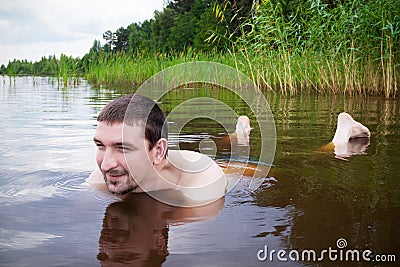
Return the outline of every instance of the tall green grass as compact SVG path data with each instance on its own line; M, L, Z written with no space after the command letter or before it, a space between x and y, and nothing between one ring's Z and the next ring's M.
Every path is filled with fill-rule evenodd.
M400 2L392 0L363 1L359 0L349 1L332 8L318 0L311 0L298 3L292 11L289 6L284 6L285 1L263 1L256 9L254 18L241 26L249 28L235 44L239 51L244 54L252 69L257 70L255 78L260 86L286 94L293 94L305 91L317 91L323 93L341 93L348 94L396 96L398 91L400 52Z
M57 63L56 64L52 66L53 72L57 78L58 86L60 87L70 85L77 86L80 82L80 78L81 74L79 69L78 68L79 61L78 60L71 57L69 57L63 54L61 54L60 59L55 61Z
M86 71L86 78L90 83L119 87L137 87L147 79L158 72L170 66L191 61L208 61L217 62L231 66L246 74L263 90L288 95L317 92L323 94L380 95L387 97L397 97L400 77L400 4L394 0L365 1L359 0L349 1L331 8L317 0L309 0L297 5L296 10L288 11L288 6L283 6L284 1L264 1L259 5L255 5L254 17L241 26L242 37L231 42L231 47L224 51L201 52L188 49L184 52L169 52L165 54L154 54L137 52L130 54L125 53L103 54L96 60L90 63Z
M243 50L238 52L224 53L220 52L206 53L178 53L166 56L165 54L155 55L146 54L135 57L122 53L101 57L98 62L90 65L86 73L86 79L94 85L128 88L136 88L153 75L165 68L185 62L198 61L209 61L222 63L235 68L247 75L263 90L288 95L301 93L342 94L356 95L383 95L387 97L397 96L400 78L400 74L398 69L391 58L377 61L369 57L362 60L355 58L354 54L338 56L331 54L305 52L300 54L294 54L289 51L272 52L270 51L258 52Z
M95 61L90 63L86 73L86 78L88 81L97 85L106 85L116 87L137 87L153 75L171 66L187 62L198 61L209 61L216 62L232 66L234 66L234 59L224 53L214 51L208 52L196 52L190 49L185 52L175 52L155 54L138 52L133 54L128 54L123 52L111 54L104 54Z

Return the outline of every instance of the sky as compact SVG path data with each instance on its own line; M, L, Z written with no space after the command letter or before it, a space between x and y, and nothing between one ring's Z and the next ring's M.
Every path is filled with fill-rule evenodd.
M89 50L97 38L104 45L102 34L108 30L115 31L122 26L126 28L131 23L153 18L155 10L162 10L165 0L51 0L0 0L0 64L6 65L14 59L26 59L30 61L38 61L43 56L56 55L57 59L60 54L82 58Z

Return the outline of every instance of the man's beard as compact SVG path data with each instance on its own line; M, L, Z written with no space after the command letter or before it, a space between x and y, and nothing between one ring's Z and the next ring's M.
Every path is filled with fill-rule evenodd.
M114 170L110 170L108 171L103 173L104 179L106 183L108 189L112 194L119 195L124 195L137 189L138 185L133 183L133 178L128 174L130 173L126 171ZM113 181L107 179L107 173L111 176L125 176L126 180L121 180L125 178L124 178ZM116 186L118 190L111 190L110 185ZM118 188L118 185L124 185L120 188Z
M116 192L118 191L113 191L109 190L112 194L117 195L124 195L133 191L137 189L139 187L136 185L134 186L132 186L126 189L127 190L120 191Z

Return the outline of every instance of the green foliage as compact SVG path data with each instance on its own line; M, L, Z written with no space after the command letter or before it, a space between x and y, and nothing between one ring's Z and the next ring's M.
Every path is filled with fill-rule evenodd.
M92 47L82 60L69 58L62 55L58 61L54 56L44 57L39 61L35 63L17 60L9 63L7 67L0 69L1 74L16 75L51 75L63 78L80 75L87 71L95 64L102 64L106 54L122 54L132 57L147 55L157 55L166 53L172 57L186 51L211 52L217 49L221 51L232 44L225 39L217 40L212 36L222 36L234 31L238 25L237 12L243 14L248 11L252 1L237 1L219 0L168 0L162 11L155 11L154 18L140 23L133 23L126 27L119 27L115 32L108 30L104 32L103 37L105 43L102 47L99 40L95 40ZM235 7L233 10L224 9L226 21L221 22L213 10L216 5Z
M385 0L371 1L356 0L352 1L332 1L326 2L319 0L295 1L286 1L264 1L255 7L255 16L240 26L250 28L250 31L242 30L242 35L235 43L236 50L244 54L256 80L263 86L272 89L277 89L284 93L295 93L304 89L321 91L338 93L383 94L387 97L396 95L398 87L400 54L400 2L396 0L389 1Z
M113 49L117 40L116 34L109 30L104 33L103 34L103 39L107 40L106 41L106 45L111 48L110 49L110 50L114 50Z
M117 52L112 54L104 53L99 57L97 62L91 62L86 72L86 78L89 82L100 86L105 85L111 86L117 88L136 88L151 76L168 67L185 62L198 61L211 61L229 65L235 67L234 59L224 53L215 50L207 52L195 52L190 49L184 52L171 52L170 54L162 53L155 54L151 53L138 51L134 54L130 54L125 52Z
M240 43L248 48L255 50L264 49L285 50L289 49L296 52L304 51L346 53L350 50L355 50L371 55L371 48L376 55L381 55L381 44L382 40L390 39L394 44L398 44L400 40L400 2L396 0L389 1L385 0L371 1L358 0L341 3L329 4L319 0L309 0L307 1L292 1L291 8L287 9L287 4L283 1L265 1L259 5L255 17L246 24L252 28L250 33L241 35Z
M48 76L52 76L57 77L59 84L67 85L69 81L74 84L77 84L80 76L82 76L83 72L83 68L82 61L78 58L69 57L63 54L62 54L58 60L55 56L43 57L42 56L41 60L33 63L26 60L16 60L10 61L6 67L3 65L0 70L2 75L7 75L10 77L14 77L18 75Z
M169 0L162 11L155 11L154 19L146 20L142 23L134 23L125 28L121 27L115 32L107 31L102 35L106 42L106 47L105 51L112 52L119 51L134 52L138 49L153 53L162 53L174 51L182 52L189 48L198 51L210 51L214 49L224 49L231 44L225 37L236 38L240 36L239 25L252 14L253 6L253 1L237 0L232 1L226 0L192 0L188 1L178 0ZM217 14L216 9L221 11Z
M62 55L59 60L51 56L34 63L16 60L0 68L1 73L11 76L24 74L35 75L53 75L58 77L61 82L80 75L85 75L88 80L95 84L109 84L115 86L136 86L163 68L192 60L216 61L235 67L249 76L262 88L284 94L294 94L300 92L311 92L374 95L396 96L400 78L400 0L252 0L167 0L162 11L155 11L153 19L118 28L115 32L108 30L103 35L105 43L102 47L100 41L95 40L91 49L81 60Z

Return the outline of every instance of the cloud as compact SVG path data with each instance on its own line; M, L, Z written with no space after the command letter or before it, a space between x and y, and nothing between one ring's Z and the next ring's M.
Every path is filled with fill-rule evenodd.
M152 18L155 10L162 10L164 0L115 0L111 1L97 0L82 1L78 0L61 1L57 0L40 0L34 1L14 0L12 1L4 1L0 7L0 35L2 39L0 46L0 64L5 64L15 58L19 59L38 60L43 56L64 54L81 57L89 50L95 39L101 40L104 32L108 30L114 31L122 26L126 27L133 22L140 22Z

